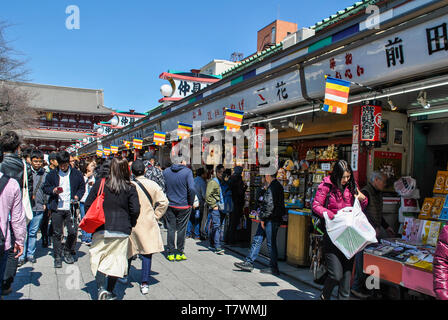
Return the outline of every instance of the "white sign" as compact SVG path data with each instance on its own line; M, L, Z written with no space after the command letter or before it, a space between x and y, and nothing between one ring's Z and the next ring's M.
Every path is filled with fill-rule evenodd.
M322 163L321 165L321 169L325 171L330 171L331 169L331 164L329 163Z
M321 97L324 93L325 83L325 75L367 85L371 85L400 79L432 70L438 70L442 66L448 65L448 43L442 40L442 36L447 34L447 28L448 16L444 16L398 32L368 43L368 44L349 50L325 60L305 67L305 75L307 88L309 96L313 98Z
M359 144L354 144L352 145L351 160L351 164L352 170L353 172L358 171L358 167L359 151Z
M247 112L255 112L259 109L272 106L272 107L297 101L302 99L299 76L299 71L294 71L260 84L214 101L205 105L184 113L174 118L163 120L161 126L161 131L171 131L177 128L177 121L193 124L193 121L201 121L204 123L221 118L224 122L224 112L225 108L234 109Z
M359 125L354 125L353 128L353 138L352 143L355 144L359 143Z

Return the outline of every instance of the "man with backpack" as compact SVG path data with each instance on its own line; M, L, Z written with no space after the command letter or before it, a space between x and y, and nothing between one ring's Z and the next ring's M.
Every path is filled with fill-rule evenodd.
M209 208L209 212L211 224L211 232L209 236L210 245L209 248L217 254L222 255L224 251L221 246L221 233L225 216L224 212L225 208L224 198L221 187L221 180L223 179L224 167L221 163L216 168L215 173L215 177L209 181L207 185L206 196L205 200Z

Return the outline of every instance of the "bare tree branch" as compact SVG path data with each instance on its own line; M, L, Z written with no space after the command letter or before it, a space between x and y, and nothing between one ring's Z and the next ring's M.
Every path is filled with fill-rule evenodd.
M5 22L0 20L0 130L20 129L34 127L39 116L38 112L30 106L30 102L33 98L31 94L20 88L16 82L20 81L24 82L29 80L25 77L29 74L29 70L25 68L27 61L20 58L21 54L12 48L9 41L5 40L5 29L11 26Z

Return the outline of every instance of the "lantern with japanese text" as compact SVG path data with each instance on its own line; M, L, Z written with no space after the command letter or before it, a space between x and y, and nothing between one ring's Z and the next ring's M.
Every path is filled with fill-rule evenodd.
M360 132L360 144L365 147L370 148L381 147L381 139L380 135L382 119L382 112L381 101L375 100L369 101L364 101L361 107Z

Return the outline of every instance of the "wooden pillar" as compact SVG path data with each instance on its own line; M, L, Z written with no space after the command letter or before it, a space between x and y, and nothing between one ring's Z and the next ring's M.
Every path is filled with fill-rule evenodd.
M367 184L367 162L368 154L365 149L361 148L359 142L360 142L361 114L361 107L356 105L353 109L353 135L354 135L352 147L352 166L355 179L358 184L360 189ZM358 156L353 158L353 153L356 153L356 146L357 144L358 152Z

